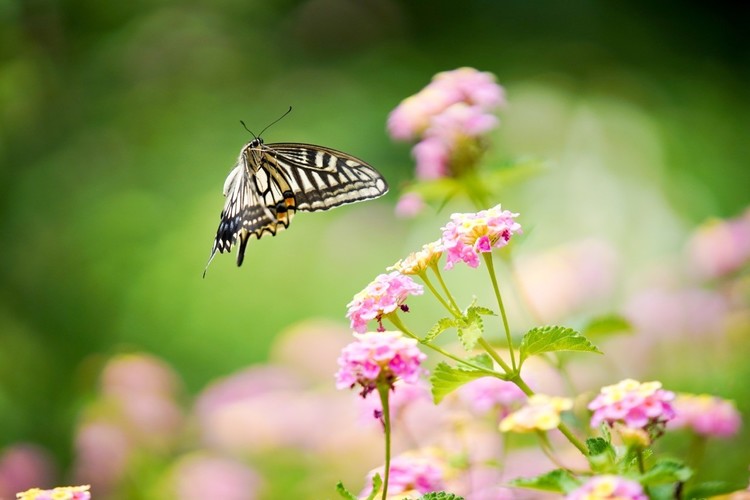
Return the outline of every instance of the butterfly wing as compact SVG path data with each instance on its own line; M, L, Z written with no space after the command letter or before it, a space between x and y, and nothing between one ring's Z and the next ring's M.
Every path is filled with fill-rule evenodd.
M299 143L277 143L267 145L266 154L275 160L277 168L286 178L295 197L297 210L310 211L326 210L341 205L377 198L388 192L388 186L384 178L369 164L349 154L326 147Z
M273 235L288 227L296 210L313 211L325 210L344 204L376 198L388 192L388 186L384 178L370 165L351 155L325 147L298 143L281 143L264 145L257 140L247 145L241 153L237 164L225 181L224 192L226 199L219 226L206 269L217 252L229 252L238 239L240 243L237 258L237 266L242 264L247 243L251 235L259 239L265 234Z

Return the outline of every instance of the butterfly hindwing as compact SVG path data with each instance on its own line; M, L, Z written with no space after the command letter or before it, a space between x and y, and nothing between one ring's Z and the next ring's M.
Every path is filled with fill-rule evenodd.
M344 204L376 198L388 192L387 183L373 167L351 155L325 147L299 143L281 143L266 145L258 137L242 148L237 164L227 177L224 187L225 204L207 267L217 252L229 252L239 239L237 266L243 263L245 248L251 235L259 239L265 234L273 235L288 227L296 210L311 211L325 210Z

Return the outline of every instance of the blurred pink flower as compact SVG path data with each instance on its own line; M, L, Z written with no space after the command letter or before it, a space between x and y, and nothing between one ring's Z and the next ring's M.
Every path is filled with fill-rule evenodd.
M523 403L528 397L515 384L492 377L482 377L466 384L459 389L458 393L461 399L475 412L481 414L485 414L491 411L498 411L500 418L504 417Z
M616 281L617 254L611 245L603 241L589 239L562 246L540 254L520 256L517 262L518 277L526 299L531 307L543 321L550 322L558 321L592 303L612 295Z
M688 244L687 250L692 270L700 277L710 279L725 276L741 269L750 262L750 208L744 214L734 219L710 221L696 229Z
M172 473L174 488L174 497L183 500L202 500L212 498L224 500L252 500L258 498L261 487L261 480L257 473L241 462L229 458L207 453L194 453L181 458L173 467Z
M398 217L405 218L411 218L416 216L423 211L426 206L424 199L419 193L413 192L407 192L400 197L395 208L395 212Z
M632 429L647 429L655 425L661 425L674 418L675 413L671 403L674 399L674 393L661 389L661 382L652 382L640 383L631 379L626 379L614 385L607 386L602 388L599 395L587 407L594 412L590 423L591 427L597 427L603 422L613 425L618 422Z
M404 454L392 458L390 466L390 475L388 483L388 495L396 495L411 492L423 494L428 492L441 491L445 488L443 466L439 459L428 455ZM360 494L360 499L368 496L372 490L372 479L376 473L384 480L384 466L370 472L367 477L365 489Z
M412 154L416 162L416 177L420 180L433 180L445 177L450 173L449 165L451 153L451 147L438 137L428 137L416 144L412 150Z
M15 498L16 493L36 486L54 484L56 469L49 453L39 446L26 443L17 443L4 449L0 455L0 498Z
M398 308L406 310L405 301L409 295L422 295L423 287L415 282L409 277L396 272L392 272L388 274L381 274L363 290L355 295L352 301L347 305L348 309L347 316L351 322L351 328L357 332L362 333L366 331L368 322L372 320L379 321L379 331L385 330L381 322L383 316L392 313Z
M116 356L108 361L101 375L101 389L103 394L129 398L132 395L141 395L145 393L163 396L173 396L180 390L180 384L178 376L170 366L159 358L148 354L137 353Z
M453 145L465 137L477 137L487 133L498 125L498 119L494 115L487 113L482 107L459 102L450 106L434 117L429 127L425 132L425 138L437 138L447 145Z
M479 263L478 254L489 252L494 248L500 248L506 246L513 234L521 232L521 226L513 219L519 215L501 209L501 204L492 208L475 213L453 213L447 225L442 228L442 245L447 257L445 269L451 269L456 262L464 261L471 267L477 267Z
M411 406L422 401L432 401L429 388L419 380L413 384L400 379L395 382L389 397L389 404L391 419L395 421L399 419L402 413ZM383 407L379 395L375 392L371 392L363 398L358 398L364 417L368 420L381 419Z
M488 110L506 105L504 88L497 84L493 74L486 72L481 72L469 67L464 67L451 71L441 72L434 76L432 85L451 90L456 97L452 98L455 102L464 101L470 104L476 105Z
M94 491L99 495L104 497L113 492L116 487L125 474L134 446L126 431L116 424L101 421L91 421L78 428L75 438L75 452L74 477L77 483L91 484Z
M613 475L604 475L593 477L580 487L566 495L566 500L604 500L608 499L619 500L648 500L647 496L644 492L642 486L637 482Z
M675 411L675 418L667 424L670 429L689 427L696 433L705 436L726 438L736 435L739 431L742 422L740 413L732 401L706 394L696 395L682 393L677 395L673 403Z
M72 486L58 487L48 490L42 490L38 488L34 488L17 494L16 496L18 500L88 500L92 497L89 491L90 487L88 484L83 486Z
M546 396L542 394L535 394L527 399L526 404L518 410L508 415L501 420L499 427L501 432L513 432L522 433L535 431L539 430L546 431L553 429L560 425L560 415L562 411L570 410L573 405L573 401L567 398Z
M358 384L363 387L362 396L376 389L378 383L384 383L392 386L397 379L401 379L408 383L416 383L423 372L420 364L426 359L426 355L419 350L416 339L406 338L399 332L379 332L375 333L354 334L356 340L348 345L343 349L338 361L339 369L336 375L336 387L340 389L352 388Z

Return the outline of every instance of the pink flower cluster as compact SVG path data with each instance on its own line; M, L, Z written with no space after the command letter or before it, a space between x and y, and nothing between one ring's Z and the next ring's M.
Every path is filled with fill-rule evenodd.
M504 89L495 82L495 78L491 73L481 72L473 68L465 67L435 75L431 83L418 93L405 99L389 115L387 129L395 140L420 140L412 151L417 163L417 178L426 180L440 178L456 173L454 164L466 142L471 143L498 125L498 121L491 111L505 104Z
M733 402L714 396L705 394L701 395L678 394L674 402L676 416L669 424L669 429L689 427L696 433L700 435L726 438L737 434L741 425L741 416Z
M415 282L409 277L394 271L388 274L381 274L363 290L354 296L352 301L347 305L348 309L347 316L350 320L351 328L357 332L362 333L367 330L367 323L372 320L377 320L379 324L378 331L383 331L382 317L393 312L398 308L408 310L404 303L408 295L422 295L423 287Z
M483 377L466 384L459 390L459 394L462 400L475 412L481 414L485 414L492 410L499 409L500 417L505 417L514 409L525 401L527 397L520 388L510 382L504 381L494 377Z
M451 269L456 262L463 261L475 269L479 264L479 254L489 252L494 248L500 248L507 245L512 235L521 232L521 226L513 219L519 215L502 209L500 204L492 208L475 213L452 213L450 222L442 228L442 243L443 249L447 256L446 269Z
M412 455L400 455L392 459L390 466L390 475L388 485L388 496L412 493L426 494L430 492L441 491L445 489L442 469L437 463L437 459ZM376 473L384 478L384 467L371 471L367 483L371 485L361 493L360 498L370 495L372 479Z
M357 340L344 347L338 360L339 370L336 375L336 385L338 389L353 388L357 383L363 387L362 396L366 396L377 387L377 382L386 382L392 387L396 380L400 379L408 383L416 383L422 371L421 364L427 356L418 349L416 340L403 337L400 332L380 332L375 333L354 334Z
M688 252L691 266L700 277L709 279L725 276L740 270L750 262L750 207L740 216L732 219L711 221L698 228L694 233L688 245Z
M49 490L42 490L38 488L31 489L17 494L16 497L20 500L88 500L92 497L89 491L90 486L87 485L83 486L75 486L59 487Z
M613 475L602 475L593 477L580 487L566 495L566 500L604 500L608 499L627 500L648 500L647 496L644 492L643 487L637 482Z
M590 423L592 427L597 427L603 422L613 425L618 422L632 429L646 429L656 424L663 424L672 419L676 414L670 402L675 398L674 393L661 389L661 382L650 382L640 383L631 379L626 379L617 384L603 387L599 395L587 406L594 412Z

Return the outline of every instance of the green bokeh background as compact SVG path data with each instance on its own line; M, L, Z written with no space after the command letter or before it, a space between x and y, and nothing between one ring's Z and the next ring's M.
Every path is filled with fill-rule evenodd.
M438 221L423 230L392 215L399 186L414 175L407 145L393 144L384 132L387 113L402 99L422 88L436 72L469 65L495 74L507 90L510 106L503 114L492 158L499 163L524 156L549 160L557 178L575 185L573 190L542 182L508 193L502 204L525 213L537 229L539 246L591 234L622 236L639 223L643 241L622 240L627 264L675 249L681 232L710 216L735 216L749 203L750 48L746 34L748 8L700 2L585 2L332 0L292 1L24 1L0 0L0 293L0 446L23 440L48 445L63 463L70 457L70 435L79 402L91 391L102 356L129 349L147 350L165 359L177 369L193 393L213 379L264 358L273 336L293 322L312 316L342 318L351 295L408 250L433 237ZM320 214L299 214L289 232L249 245L244 267L236 269L233 256L217 256L205 280L201 276L222 207L221 186L248 134L238 123L241 118L256 133L292 105L295 111L264 133L267 142L313 142L348 151L378 167L390 181L393 192L384 199ZM605 211L594 198L574 194L599 192L604 182L606 193L627 193ZM589 161L591 170L568 172L565 166ZM714 378L749 380L747 370Z

